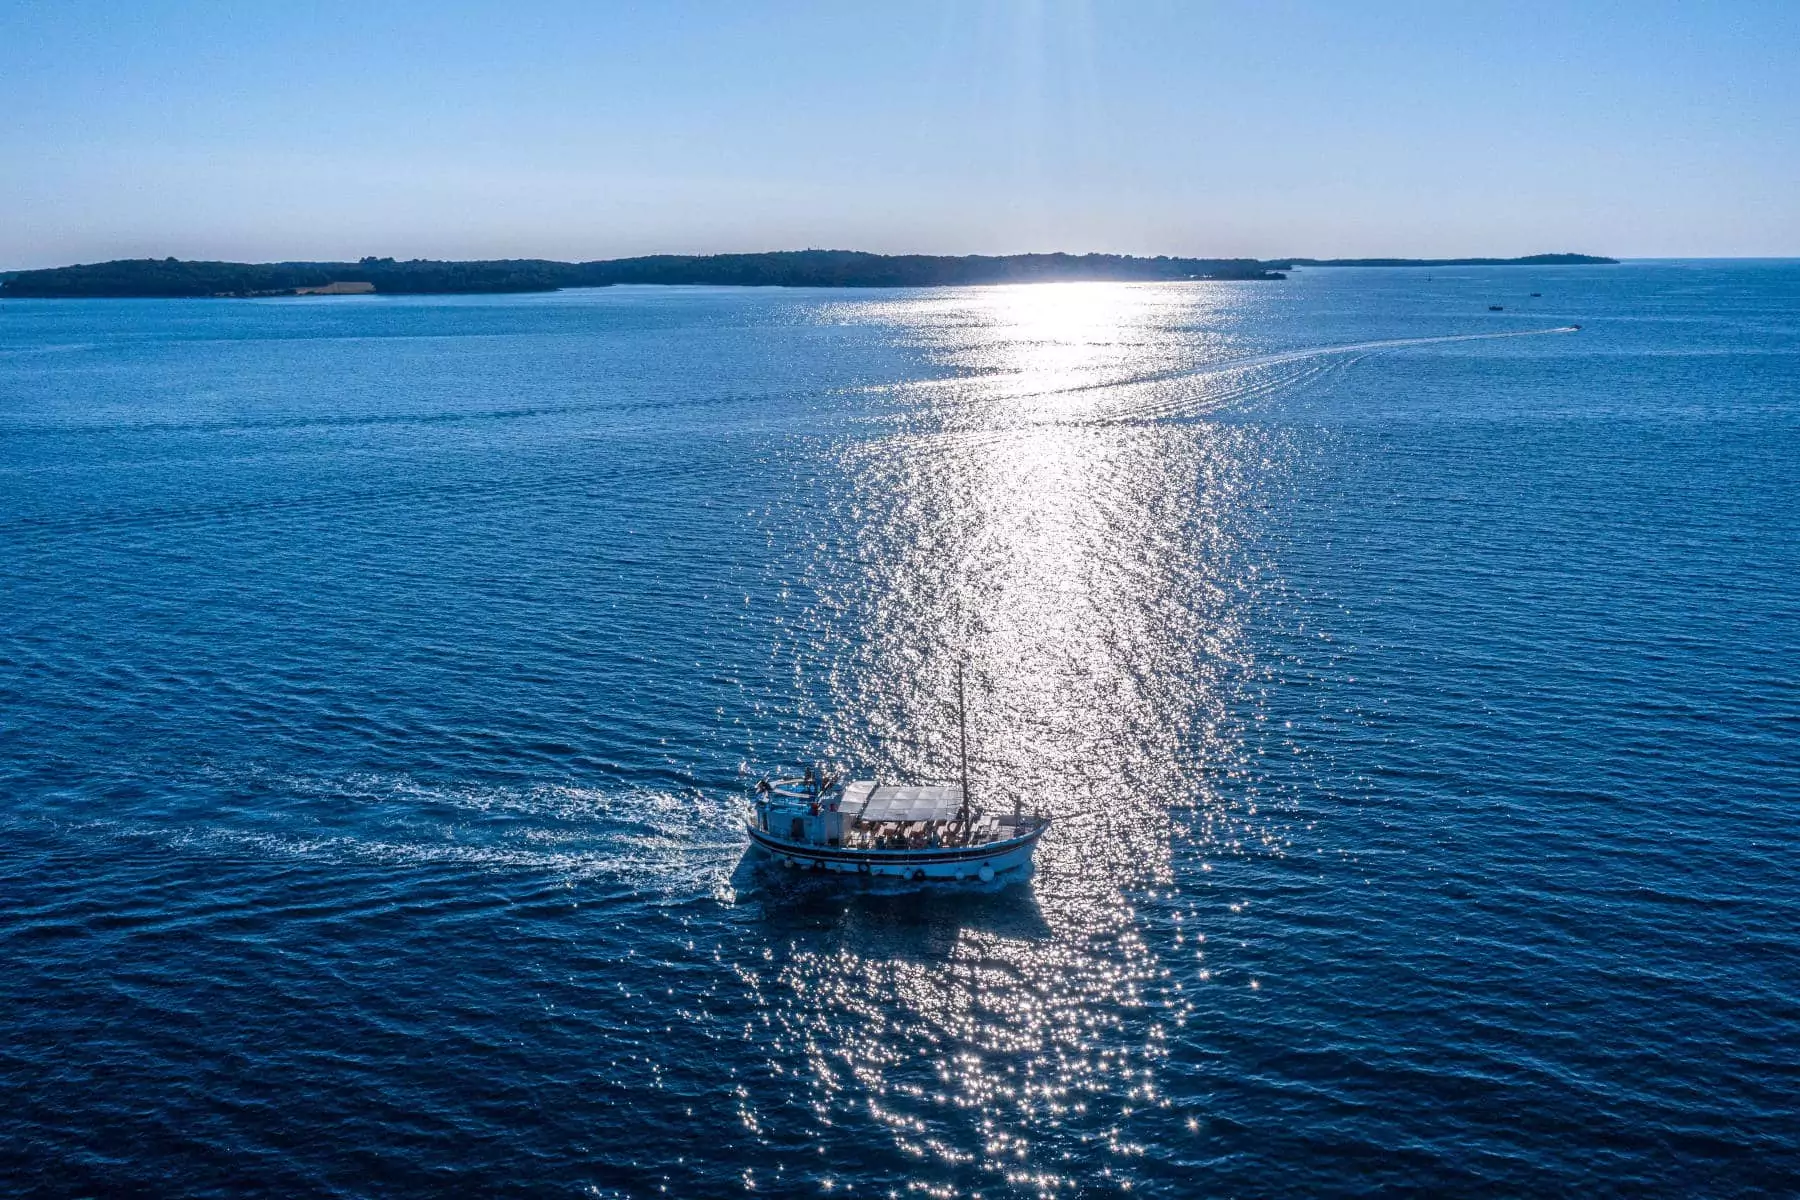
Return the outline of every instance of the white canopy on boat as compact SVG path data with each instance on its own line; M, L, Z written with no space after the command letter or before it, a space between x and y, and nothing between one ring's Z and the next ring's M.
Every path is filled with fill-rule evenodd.
M840 803L840 810L852 817L860 817L871 794L877 786L875 782L870 780L858 780L845 783Z
M862 809L861 819L866 822L899 822L946 821L958 816L963 800L961 785L946 784L914 786L875 786L867 793L868 798Z

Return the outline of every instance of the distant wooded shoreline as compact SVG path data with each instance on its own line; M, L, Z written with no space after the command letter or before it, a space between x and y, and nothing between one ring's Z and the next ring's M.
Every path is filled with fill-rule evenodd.
M1000 256L881 255L854 251L810 250L698 256L664 255L574 263L532 259L450 261L367 257L356 262L290 262L255 264L142 258L0 274L0 298L175 298L276 296L319 293L446 294L538 292L629 284L815 287L914 287L1058 281L1280 280L1295 267L1489 266L1494 265L1551 266L1616 263L1616 259L1578 254L1545 254L1509 259L1212 259L1107 255L1031 254Z

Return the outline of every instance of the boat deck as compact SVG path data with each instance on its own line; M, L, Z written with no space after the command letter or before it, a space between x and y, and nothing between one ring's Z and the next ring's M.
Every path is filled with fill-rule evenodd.
M881 850L907 850L972 847L1002 841L1018 835L1023 829L1002 824L1001 819L977 813L971 821L862 822L858 821L848 827L840 844L843 848Z
M992 814L969 806L960 785L879 785L871 780L850 781L838 788L811 775L805 779L764 781L751 827L771 844L825 859L854 859L857 855L912 856L953 861L983 856L993 848L1016 846L1034 840L1047 822L1039 817L1016 814Z

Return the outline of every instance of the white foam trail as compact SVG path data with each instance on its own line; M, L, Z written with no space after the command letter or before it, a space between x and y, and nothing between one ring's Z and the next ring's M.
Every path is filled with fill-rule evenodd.
M1349 361L1374 352L1440 344L1573 333L1580 327L1570 325L1535 329L1374 340L1298 348L1178 369L1028 392L1007 392L970 397L970 402L1004 402L1226 376L1332 357L1349 357ZM1103 412L1068 415L1033 414L999 428L940 430L928 435L908 434L913 440L943 440L959 444L1001 439L1024 428L1133 424L1195 416L1304 383L1327 368L1317 367L1297 373L1238 383L1202 396L1161 397L1138 404L1126 404ZM987 378L918 381L895 389L981 385Z
M1305 347L1220 361L1197 366L1025 392L1010 392L998 397L983 398L1024 399L1203 377L1295 362L1318 357L1440 344L1563 334L1578 332L1580 326L1568 325L1527 330L1424 336ZM994 375L916 381L867 389L871 391L928 389L978 385L995 381Z
M1538 336L1578 332L1579 326L1570 325L1538 329L1389 339L1303 348L1243 358L1196 368L1165 372L1124 382L1154 382L1293 362L1316 357L1427 345ZM1096 387L1117 385L1095 384L1086 386Z
M571 882L615 885L660 904L724 891L745 844L736 805L697 790L645 787L610 789L557 785L515 787L426 783L401 775L358 774L311 776L255 768L211 769L204 773L228 784L254 784L268 793L268 822L171 821L154 823L103 820L78 823L87 835L126 841L146 841L184 852L307 861L347 866L407 866L456 863L478 871L547 873Z

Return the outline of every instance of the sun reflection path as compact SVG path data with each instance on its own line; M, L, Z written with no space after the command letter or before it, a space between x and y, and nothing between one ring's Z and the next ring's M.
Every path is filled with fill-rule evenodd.
M864 318L891 322L952 376L906 385L899 400L903 419L915 423L921 415L939 420L972 403L981 411L971 417L990 429L1072 417L1092 419L1127 410L1140 397L1133 394L1134 381L1163 382L1231 356L1242 348L1217 310L1234 301L1234 292L1211 289L1196 290L1097 283L1075 283L983 289L865 307Z
M844 491L830 502L854 534L819 546L799 585L812 600L786 653L804 678L828 680L805 719L824 731L823 756L896 777L949 777L955 716L946 704L959 660L971 668L972 785L979 803L1043 810L1059 818L1039 851L1039 870L1024 896L933 900L928 919L908 900L853 897L832 921L797 932L786 953L743 973L765 1018L772 1062L805 1062L805 1107L834 1148L839 1174L964 1194L1064 1194L1153 1182L1180 1170L1169 1139L1146 1131L1180 1126L1158 1072L1208 970L1169 914L1180 911L1171 836L1191 855L1232 854L1248 843L1279 848L1279 826L1231 804L1225 782L1250 764L1243 710L1256 680L1244 633L1249 611L1274 575L1256 540L1264 493L1288 456L1278 432L1246 423L1142 419L1207 411L1299 383L1328 364L1302 357L1207 375L1207 365L1267 352L1237 335L1246 289L1091 284L983 289L851 306L856 319L882 323L958 377L890 395L881 434L840 447ZM1024 929L990 929L993 906L1025 903L1034 915ZM1165 957L1194 955L1179 979Z

